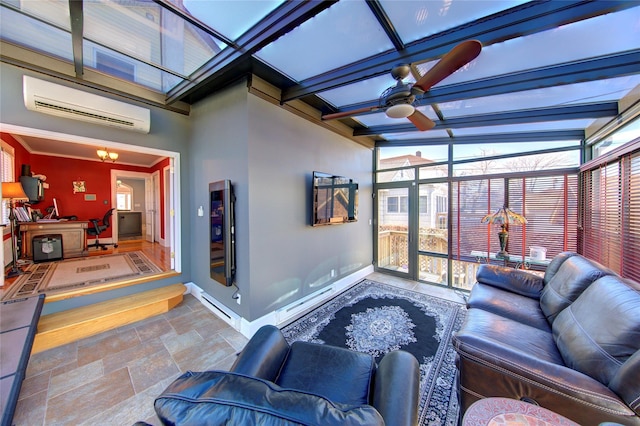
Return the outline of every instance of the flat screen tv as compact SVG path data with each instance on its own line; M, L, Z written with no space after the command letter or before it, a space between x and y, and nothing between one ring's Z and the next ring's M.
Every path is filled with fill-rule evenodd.
M313 202L312 209L312 226L348 223L357 221L358 196L358 183L351 179L344 177L315 171L313 172L312 183Z
M235 271L236 267L235 262L235 235L234 212L235 196L234 198L233 187L229 180L225 180L209 183L210 229L210 274L211 278L226 286L231 286L234 281Z

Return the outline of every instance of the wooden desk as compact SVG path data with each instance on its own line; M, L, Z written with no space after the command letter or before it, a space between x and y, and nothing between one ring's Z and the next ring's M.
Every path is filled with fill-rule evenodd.
M34 236L53 234L58 234L62 235L63 249L63 257L67 258L87 256L88 255L86 231L88 227L88 221L60 221L58 222L20 222L18 223L22 244L21 256L24 258L33 258L32 240Z

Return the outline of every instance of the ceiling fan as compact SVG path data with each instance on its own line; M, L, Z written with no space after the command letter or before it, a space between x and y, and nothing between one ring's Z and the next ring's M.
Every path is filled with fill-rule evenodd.
M392 77L397 81L396 85L389 88L381 94L379 105L324 115L322 116L322 120L330 120L353 116L358 114L380 110L384 110L387 116L391 118L408 118L418 130L423 131L431 129L435 126L434 122L415 108L414 104L416 97L421 95L436 84L476 58L482 49L481 43L476 40L468 40L459 44L441 58L442 59L414 84L403 83L403 79L409 75L410 69L409 65L404 64L394 67L391 72Z

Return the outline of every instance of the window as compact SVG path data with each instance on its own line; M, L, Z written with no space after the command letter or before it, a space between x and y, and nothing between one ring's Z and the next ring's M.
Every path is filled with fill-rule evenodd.
M605 265L624 277L640 282L640 138L636 141L596 160L583 166L581 177L583 190L584 204L580 217L582 233L581 238L581 252L587 257Z
M14 149L4 142L2 142L0 152L1 175L0 178L2 182L12 182L15 180L14 163ZM9 224L9 209L6 201L2 199L2 224Z
M483 216L507 205L512 210L525 216L528 222L522 226L510 225L507 251L512 255L529 256L529 246L541 246L547 249L547 257L552 257L563 251L577 251L578 189L578 177L575 173L551 174L546 175L505 177L501 178L469 180L456 182L454 186L453 222L459 224L453 230L453 242L454 258L459 259L470 255L472 251L481 251L496 252L500 251L498 235L500 226L480 223Z
M404 213L408 212L408 197L404 196L388 196L387 199L387 213Z
M399 211L398 204L398 197L388 197L387 200L387 212L390 213L395 213Z

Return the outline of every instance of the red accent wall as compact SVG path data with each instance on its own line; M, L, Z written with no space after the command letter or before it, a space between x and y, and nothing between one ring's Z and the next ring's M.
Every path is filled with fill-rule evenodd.
M110 162L99 162L48 156L36 154L31 154L31 169L32 173L46 176L46 183L50 185L44 192L44 200L32 206L32 208L40 208L44 214L46 208L53 205L53 198L56 198L60 217L74 215L80 220L88 220L92 218L102 218L108 209L115 207L111 205L111 169L150 173L150 168L124 165ZM85 181L86 192L73 193L73 181ZM112 228L108 228L101 236L110 238ZM95 195L95 201L86 201L84 196Z

